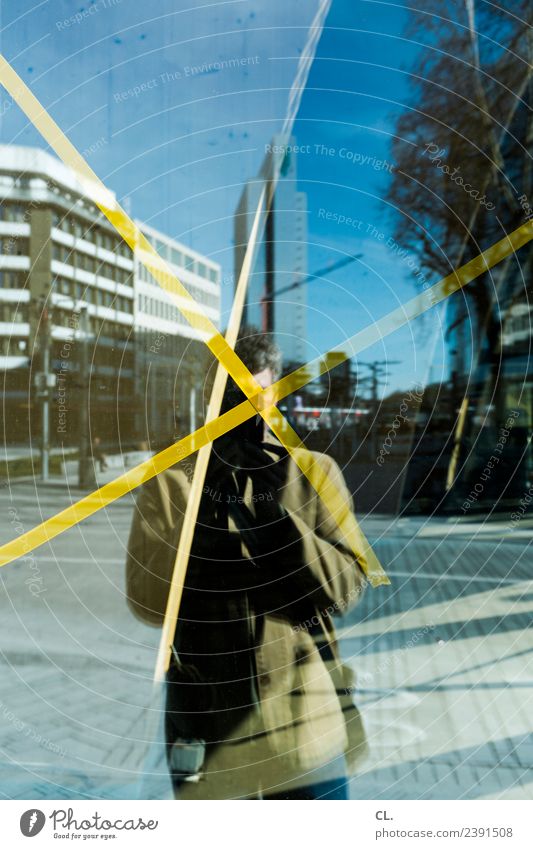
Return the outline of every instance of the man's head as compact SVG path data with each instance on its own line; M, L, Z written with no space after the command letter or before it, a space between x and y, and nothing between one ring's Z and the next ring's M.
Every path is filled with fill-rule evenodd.
M235 346L236 353L261 387L266 388L280 378L282 365L282 354L270 335L262 333L255 327L244 327L241 331ZM234 436L252 441L262 441L264 434L264 424L258 415L234 430ZM222 406L222 413L235 407L245 399L244 395L229 376Z
M249 326L241 329L235 348L236 353L248 369L264 389L280 378L282 366L282 355L280 350L273 340L270 334L263 333L253 326Z

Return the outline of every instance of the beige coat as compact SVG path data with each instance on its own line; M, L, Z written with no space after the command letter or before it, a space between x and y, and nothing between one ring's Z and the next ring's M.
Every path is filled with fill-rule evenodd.
M302 609L320 618L333 639L331 615L345 611L356 603L365 583L362 571L321 499L291 459L281 501L290 516L292 532L291 545L279 540L279 568L290 581L268 582L264 589L270 601L255 648L256 684L259 703L226 739L227 745L213 747L207 768L207 781L188 787L189 796L220 798L253 795L258 786L277 789L305 781L305 774L322 765L344 752L347 742L344 719L331 677L302 618ZM190 488L192 464L182 463L157 476L142 487L137 503L128 548L127 571L127 598L134 615L155 626L162 625L175 554ZM337 464L329 456L314 454L316 460L350 505L351 498ZM290 585L296 604L276 602L276 587L280 590ZM206 630L213 652L217 652L217 637L211 620ZM253 513L254 505L250 480L243 498ZM220 614L220 635L224 626L224 613ZM230 518L230 532L237 532ZM242 545L242 556L249 555Z

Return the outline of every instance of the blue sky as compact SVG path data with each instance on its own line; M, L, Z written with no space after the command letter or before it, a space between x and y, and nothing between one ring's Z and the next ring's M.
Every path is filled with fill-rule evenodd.
M406 260L397 256L402 246L392 242L393 212L383 199L393 164L390 151L395 116L401 111L408 96L407 75L402 71L411 64L417 50L402 36L407 15L402 5L338 0L333 5L320 43L295 126L295 137L311 153L299 157L299 184L308 196L309 271L320 269L343 254L362 254L362 260L333 273L331 280L308 284L309 338L332 346L401 304L415 294L414 277ZM440 317L436 315L393 335L360 356L362 360L400 361L390 365L390 389L407 386L416 380L426 380L434 342L433 328ZM342 216L353 219L352 223L338 223Z
M227 277L233 272L233 214L244 182L257 173L266 145L280 128L287 110L287 97L317 4L314 0L232 0L212 3L166 0L150 5L138 0L95 0L91 2L3 0L1 16L1 49L95 170L132 213L220 262ZM389 175L391 131L407 94L405 73L416 51L402 36L406 15L403 5L361 0L333 0L293 131L299 145L309 146L309 152L298 157L299 187L308 194L308 267L313 272L346 253L363 253L362 261L332 274L331 279L312 282L308 288L310 357L327 350L414 294L413 273L389 243L393 222L383 197ZM434 317L396 334L363 355L361 359L402 360L391 368L391 388L407 386L426 377ZM47 146L15 106L0 111L1 142ZM240 66L215 70L208 65L237 58ZM232 288L224 286L223 309L229 310ZM341 215L358 221L357 226L337 223Z

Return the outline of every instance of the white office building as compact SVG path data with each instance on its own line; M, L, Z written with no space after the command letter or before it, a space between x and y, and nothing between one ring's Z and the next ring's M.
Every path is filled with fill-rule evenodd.
M57 387L51 398L51 443L78 444L81 398L87 398L92 433L97 432L104 443L143 441L155 434L162 438L168 435L177 405L185 426L197 417L190 398L199 393L186 382L198 378L198 366L205 354L203 341L142 265L142 251L131 251L89 196L83 183L57 158L37 148L0 145L0 367L3 377L3 417L6 442L21 442L41 431L40 406L34 380L48 360L48 371L57 376L61 394L60 406ZM220 316L220 267L144 224L139 225L160 255L165 259L216 325ZM105 201L112 207L116 195L107 191ZM150 384L149 373L158 377Z
M179 436L198 427L202 411L202 394L209 358L201 333L189 323L180 310L180 305L191 310L190 302L178 295L168 293L150 273L143 261L143 251L139 248L135 253L135 313L137 380L136 393L143 393L147 430L151 440L166 442L173 436ZM203 312L218 328L221 314L221 267L209 259L140 221L135 221L138 227L198 304L198 313Z

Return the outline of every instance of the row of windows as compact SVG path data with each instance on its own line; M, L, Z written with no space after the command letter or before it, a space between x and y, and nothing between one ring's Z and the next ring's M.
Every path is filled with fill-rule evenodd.
M24 356L28 345L27 340L20 339L13 337L4 336L0 338L0 356Z
M53 279L52 286L53 291L62 294L71 298L74 300L85 300L90 301L90 287L83 283L65 278L59 277Z
M165 260L180 268L184 268L213 283L217 283L219 278L217 270L209 267L204 263L198 260L182 251L165 244L159 240L155 239L151 237L147 237L160 256ZM140 263L139 272L140 279L157 285L157 281L147 272L149 271Z
M2 175L0 178L0 185L6 187L12 187L26 189L30 188L30 183L32 178L26 175L8 176L10 175Z
M69 297L75 300L84 300L85 302L100 306L112 307L127 313L132 313L132 301L128 298L94 287L88 287L78 281L74 281L63 277L54 278L53 285L53 290L58 293Z
M94 223L89 224L83 220L68 215L64 216L54 211L52 218L53 226L76 237L85 239L96 245L126 258L131 258L131 251L127 244L120 238L99 227Z
M59 229L76 237L85 239L98 246L108 250L120 256L131 258L131 251L127 244L119 237L112 234L93 223L89 224L80 219L54 211L52 215L52 224ZM0 220L8 222L28 222L30 218L30 211L26 205L4 201L0 205Z
M29 214L27 211L27 207L21 204L10 203L4 201L0 203L0 220L8 222L27 222L29 219Z
M5 255L22 256L29 256L29 239L12 235L10 236L6 236L0 237L0 253Z
M504 333L508 334L508 333L528 331L533 335L533 315L528 312L520 315L512 315L508 317L504 324Z
M163 301L140 294L138 301L139 310L147 314L163 319L175 322L179 324L187 324L187 322L177 307L173 304L167 301Z
M165 301L140 294L138 300L138 306L140 311L153 316L181 323L188 323L183 318L180 309L174 304L169 301ZM198 302L218 308L219 304L217 297L204 292L197 291L193 293Z
M0 270L0 288L9 289L22 289L26 287L28 278L27 272L18 271Z
M132 344L133 338L132 328L118 323L109 321L94 317L89 317L89 325L90 331L102 342L114 342L120 340L127 341Z
M119 237L112 234L93 223L89 224L81 219L54 211L52 215L53 226L76 237L85 239L96 245L123 257L130 258L131 254L129 246ZM147 235L147 238L161 257L180 268L184 268L211 282L215 283L219 281L218 271L210 267L183 251L167 244L156 238ZM22 204L3 202L0 205L0 220L14 222L24 222L29 220L29 209ZM154 282L143 266L140 272L141 278L149 282Z
M99 342L106 342L113 343L119 340L132 340L132 335L131 328L115 322L92 316L87 316L83 319L77 314L70 310L54 307L52 322L55 326L68 327L74 336L76 330L82 330L85 326L89 333L95 337L98 337Z
M15 323L24 323L28 321L28 303L4 303L0 302L0 322Z
M122 296L116 296L109 292L99 289L93 289L93 299L92 301L96 306L111 307L116 310L131 314L132 310L132 301Z
M217 309L219 308L219 296L204 291L204 290L193 288L191 290L191 294L195 299L198 303Z
M142 359L145 354L150 358L154 348L165 357L182 356L184 351L184 345L190 344L188 340L180 336L170 334L162 336L160 331L156 330L137 331L136 338L138 345L137 349ZM191 347L187 349L190 353L195 351L194 345L199 343L193 342Z
M63 215L55 210L52 215L53 226L78 238L83 238L99 247L106 249L120 256L131 258L131 251L129 247L121 238L110 233L94 223L88 224L84 221L70 215ZM216 284L219 279L218 271L210 267L183 251L173 247L153 237L146 236L161 257L180 268L184 268ZM25 205L7 202L0 202L0 220L12 222L25 222L29 220L29 210ZM149 282L154 282L144 267L140 270L141 278Z
M93 377L99 373L106 379L113 379L110 373L125 369L134 369L134 352L118 339L115 346L102 344L102 338L98 337L90 340L90 351L91 373ZM54 340L52 358L55 367L64 373L71 371L78 371L80 358L80 339L70 341L70 348L65 348L65 340Z
M82 252L76 251L65 246L54 243L52 247L52 258L56 260L77 268L96 274L110 280L130 286L133 285L133 274L127 270L103 261Z
M52 283L52 290L57 293L76 300L82 300L95 305L110 307L128 313L132 313L132 302L129 298L109 292L94 286L89 286L79 281L57 276ZM163 301L140 294L138 301L139 310L147 314L183 324L187 323L177 306L169 301ZM26 287L28 279L26 272L20 271L0 270L0 289L22 289ZM218 307L218 298L208 293L196 292L199 302L207 301L207 305Z

